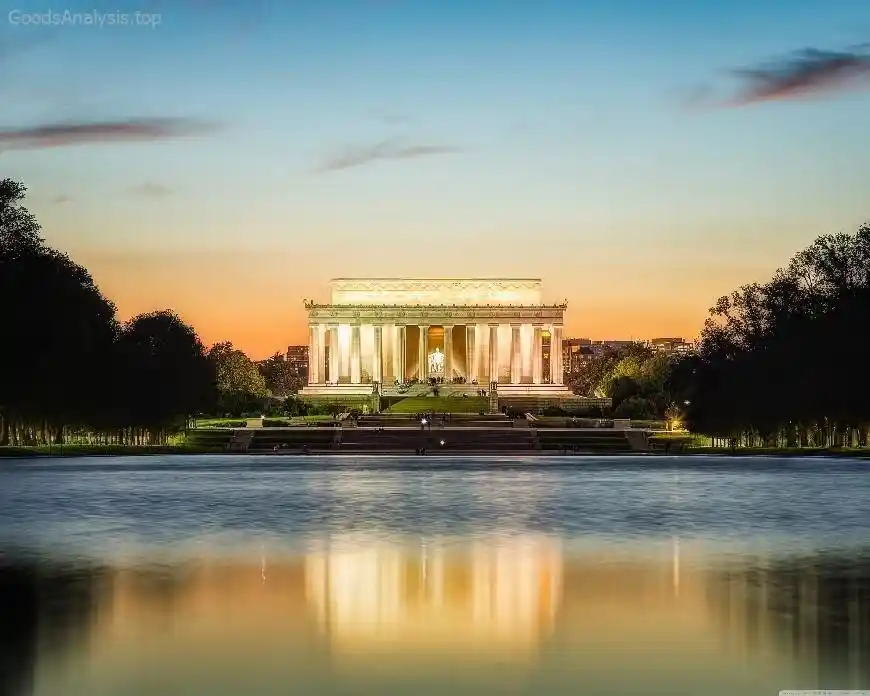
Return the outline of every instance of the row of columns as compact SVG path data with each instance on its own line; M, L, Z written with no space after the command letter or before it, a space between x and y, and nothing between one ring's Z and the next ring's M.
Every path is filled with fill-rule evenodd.
M328 372L331 382L339 372L338 327L333 325L325 327L309 325L309 384L325 383L327 374L323 370L326 358L326 345L330 346ZM393 374L401 383L406 380L405 370L407 350L407 331L405 325L395 325ZM562 326L551 326L550 331L551 338L550 359L550 383L562 384ZM522 370L521 324L513 323L511 327L510 370L510 381L514 384L520 383ZM350 380L352 384L360 384L362 379L361 360L361 326L355 323L351 328L350 355ZM537 385L543 382L543 325L535 325L533 329L532 382ZM383 325L373 325L374 335L372 381L383 382ZM488 365L490 380L498 373L499 324L489 324ZM429 325L419 325L418 362L423 379L428 373L429 342L428 335ZM444 374L450 376L453 369L453 325L442 325L444 330ZM474 357L477 341L477 324L466 325L466 354ZM466 378L470 381L479 378L476 361L470 359Z

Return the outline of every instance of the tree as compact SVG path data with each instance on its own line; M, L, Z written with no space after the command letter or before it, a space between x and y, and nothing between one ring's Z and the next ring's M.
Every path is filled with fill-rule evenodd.
M808 248L797 253L786 267L776 272L769 282L747 285L716 302L704 327L699 354L691 364L679 366L679 389L689 403L685 413L691 429L727 439L734 443L799 446L811 444L821 446L865 442L870 421L870 376L864 366L863 327L870 318L870 226L862 225L854 235L831 235L820 237Z
M191 417L214 404L216 400L216 376L214 367L194 329L169 310L163 310L137 316L123 326L116 346L116 367L118 371L118 381L121 386L119 404L125 425L136 425L149 428L155 439L160 439L166 431L186 425Z
M216 343L208 352L208 356L214 367L218 392L217 411L237 417L247 414L258 413L262 414L273 409L265 380L255 363L251 361L245 353L234 348L231 342Z
M655 418L654 406L647 399L637 396L631 396L622 401L614 409L613 414L614 418L641 420Z
M286 397L297 392L303 386L301 379L293 370L291 365L281 353L276 352L273 356L256 364L264 379L267 390L275 396Z
M0 444L7 444L12 437L29 441L57 439L66 425L76 425L93 418L98 407L95 388L105 376L106 362L117 329L114 306L102 295L88 272L65 255L46 246L39 235L39 227L34 218L21 204L25 191L24 187L7 179L0 183L0 294L4 299L4 323L13 329L9 339L0 341L0 359L6 368L0 387Z
M615 409L624 401L630 398L638 396L641 391L641 385L631 377L625 376L618 376L611 380L608 386L607 395L612 401L612 405Z
M670 375L676 364L675 359L640 343L634 343L627 346L606 350L587 361L585 368L579 375L574 375L570 385L573 391L582 395L611 398L613 408L617 407L625 400L635 396L644 400L646 409L651 409L654 417L664 417L664 412L675 398L668 386Z
M0 444L43 444L60 441L67 432L103 442L154 442L163 439L168 429L180 427L186 416L214 401L214 372L194 331L169 311L145 314L119 327L114 305L103 296L89 272L66 255L45 245L35 218L23 205L25 187L6 178L0 182L0 296L4 301L4 325L11 329L0 344L4 373L0 383Z
M238 392L260 397L266 396L268 392L264 378L256 366L244 352L234 348L231 342L222 342L214 345L208 352L208 358L214 362L218 389L223 392Z
M7 259L22 253L29 252L39 249L44 249L44 241L40 234L40 227L34 215L23 206L23 201L26 195L26 187L20 183L8 178L0 181L0 249Z

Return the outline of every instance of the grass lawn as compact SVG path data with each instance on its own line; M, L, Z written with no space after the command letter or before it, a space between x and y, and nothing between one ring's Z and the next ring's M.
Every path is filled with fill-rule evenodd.
M245 427L247 419L239 418L204 418L196 420L196 429L211 428L238 428Z
M409 397L392 404L385 412L390 413L412 414L429 412L446 413L471 413L476 414L482 411L486 414L489 410L489 402L487 398L477 397Z

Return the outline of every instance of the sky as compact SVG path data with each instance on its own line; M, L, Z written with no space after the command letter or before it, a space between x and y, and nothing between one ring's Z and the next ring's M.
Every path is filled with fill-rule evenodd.
M47 241L87 267L123 317L170 307L195 327L206 344L227 339L256 359L308 340L303 297L327 302L331 277L541 277L549 301L568 299L566 335L599 339L696 337L714 300L745 283L765 279L820 234L853 231L870 216L870 90L870 4L862 0L586 0L580 1L232 0L0 0L0 175L23 181Z

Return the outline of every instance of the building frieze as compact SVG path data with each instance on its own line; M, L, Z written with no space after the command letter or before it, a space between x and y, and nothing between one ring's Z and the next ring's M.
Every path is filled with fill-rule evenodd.
M345 305L322 304L306 301L304 305L311 323L343 322L348 323L390 323L414 325L419 323L428 324L459 324L467 322L484 323L491 321L551 322L562 323L567 303L548 305L374 305L351 304Z

